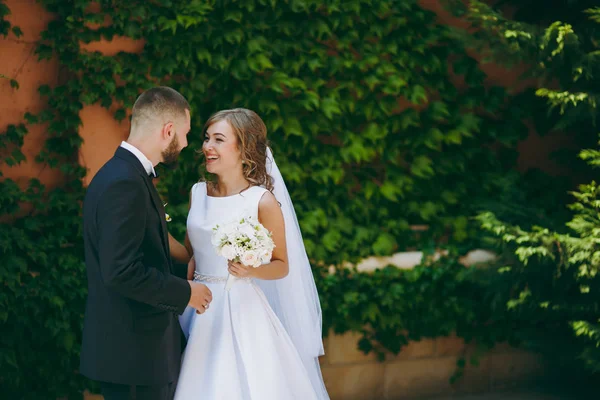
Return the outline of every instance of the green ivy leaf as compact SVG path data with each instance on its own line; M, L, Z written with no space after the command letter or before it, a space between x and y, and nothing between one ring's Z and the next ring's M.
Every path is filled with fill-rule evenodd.
M274 67L270 59L263 53L259 53L252 56L248 57L248 65L250 69L256 72L262 72L265 70L274 68Z
M287 136L291 136L293 135L302 137L303 135L303 131L300 123L298 119L293 117L286 119L283 126L284 131Z
M387 233L381 233L374 242L372 246L373 251L375 255L390 255L395 250L397 245L394 236Z
M16 26L13 26L12 29L13 34L18 38L22 36L23 34L23 33L20 27Z

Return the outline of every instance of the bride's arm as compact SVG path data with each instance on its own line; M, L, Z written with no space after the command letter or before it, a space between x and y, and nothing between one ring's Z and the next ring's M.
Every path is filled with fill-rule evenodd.
M179 242L169 233L168 235L169 245L171 256L174 260L181 264L187 264L191 257L191 255L186 246L183 245ZM189 241L186 232L186 245Z
M258 279L271 280L285 278L288 274L289 270L287 256L284 218L279 203L271 192L266 192L262 197L259 203L259 209L258 213L259 221L265 228L271 232L275 245L270 263L261 266L257 268L249 267L236 263L229 263L229 272L236 277L253 277Z
M179 242L169 233L168 234L169 247L172 258L179 263L187 265L193 255L193 251L191 245L188 235L186 230L185 240L183 245ZM191 191L190 193L190 198L188 208L188 213L191 206Z
M178 262L175 266L175 274L183 279L192 280L193 278L193 273L195 269L195 264L191 250L191 244L188 248L189 240L188 236L186 232L185 246L173 238L169 232L169 245L171 254L171 258Z

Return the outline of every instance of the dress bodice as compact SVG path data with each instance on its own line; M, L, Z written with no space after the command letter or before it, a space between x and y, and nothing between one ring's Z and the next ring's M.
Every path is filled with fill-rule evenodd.
M238 194L225 197L214 197L208 196L206 182L200 182L193 186L191 192L191 205L187 221L187 231L193 250L196 266L196 272L203 275L226 277L228 275L227 260L217 254L211 242L211 238L215 225L224 224L233 220L251 216L258 219L258 206L261 198L266 191L264 187L254 186Z

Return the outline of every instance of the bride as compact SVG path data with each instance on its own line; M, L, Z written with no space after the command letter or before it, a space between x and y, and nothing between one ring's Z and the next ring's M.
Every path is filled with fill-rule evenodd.
M281 175L267 145L266 126L258 115L250 110L239 108L217 112L206 122L203 148L207 171L216 177L215 183L201 182L192 186L185 244L195 264L194 279L207 285L214 296L209 308L201 315L189 307L179 319L188 339L174 400L289 400L328 399L317 357L323 354L321 334L321 311L317 292L293 207ZM271 233L276 246L270 263L254 268L231 262L217 255L211 243L211 235L216 225L226 223L244 216L255 216ZM236 278L230 290L225 291L225 283L229 274Z

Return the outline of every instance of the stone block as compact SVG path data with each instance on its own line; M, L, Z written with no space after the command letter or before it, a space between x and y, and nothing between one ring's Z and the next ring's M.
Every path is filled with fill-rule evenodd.
M389 355L388 360L392 361L401 360L416 359L430 357L434 356L436 352L436 339L427 339L423 339L418 341L410 341L407 345L403 347L398 355Z
M499 342L501 343L496 343L494 347L490 350L493 354L499 354L512 353L520 351L520 350L515 348L508 344L508 342Z
M388 400L417 398L451 393L453 389L450 383L450 378L456 371L456 357L446 357L444 358L414 359L410 360L400 360L386 365L384 385L384 399Z
M383 389L385 365L381 363L371 363L360 365L347 365L327 366L322 369L324 380L331 400L380 400L383 396Z
M452 386L455 391L461 393L480 393L489 392L491 388L491 354L483 354L477 361L477 365L472 365L468 355L466 358L466 364L463 374Z
M491 354L491 386L492 390L502 389L521 385L533 382L543 376L544 372L544 366L541 357L535 354L522 351L516 351L509 353Z
M353 332L349 332L340 336L332 333L327 337L325 347L326 363L331 365L342 364L362 363L367 362L376 362L377 358L375 353L365 354L360 350L358 348L358 342L361 336L360 334Z
M447 356L459 356L464 354L466 350L466 345L463 339L456 336L456 335L452 335L447 337L442 337L436 338L436 350L435 354L442 357Z
M102 395L98 394L94 394L90 393L87 391L85 391L84 394L83 399L86 400L104 400L104 398Z

